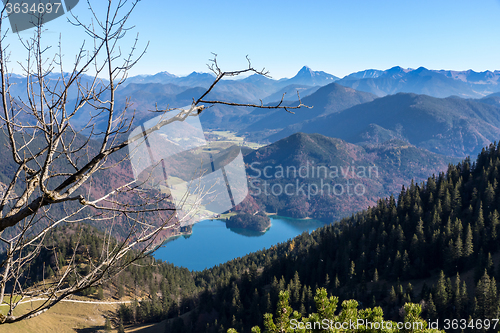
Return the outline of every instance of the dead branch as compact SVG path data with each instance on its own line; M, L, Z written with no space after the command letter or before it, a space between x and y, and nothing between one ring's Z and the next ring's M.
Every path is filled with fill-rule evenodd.
M300 98L297 106L283 106L284 95L277 105L245 104L205 99L223 78L249 73L268 76L268 71L253 68L249 58L247 69L226 72L221 70L215 53L209 68L216 76L209 88L186 109L153 110L174 116L162 118L153 126L125 139L123 135L130 134L135 117L126 119L131 105L128 99L122 109L117 108L116 92L124 82L130 69L144 56L145 49L137 51L137 35L128 53L122 53L120 42L129 31L128 20L138 1L110 0L103 16L89 5L94 21L89 25L74 16L70 23L84 30L93 42L90 48L84 42L77 51L68 73L64 71L62 49L60 43L54 52L43 46L44 31L42 27L35 27L32 37L25 39L20 34L18 42L27 52L26 61L20 64L23 72L25 97L11 95L12 79L9 63L4 9L0 17L0 122L14 167L8 184L1 184L0 221L0 304L8 304L7 316L0 316L0 324L16 322L38 316L69 296L91 287L105 283L131 265L146 257L157 248L162 232L177 228L194 216L203 196L211 190L195 183L198 197L188 204L188 192L182 196L178 207L189 207L184 216L176 216L171 197L157 189L144 186L149 179L141 180L134 179L125 165L130 155L118 155L125 148L143 140L173 122L183 122L215 104L272 109L292 110L305 107ZM78 268L79 263L77 258L83 231L80 231L71 259L49 280L42 271L41 282L25 288L26 271L45 250L50 249L55 253L56 245L49 245L51 237L63 225L83 226L90 223L103 231L99 258L90 258L87 252L88 271L82 273ZM44 297L43 302L19 315L14 315L15 308L24 301ZM83 128L75 129L74 121L84 110L91 110ZM100 133L95 124L105 118L105 126ZM118 239L113 238L115 229L120 229L122 236ZM113 170L121 167L128 170L113 174ZM116 182L112 183L110 174L116 177Z

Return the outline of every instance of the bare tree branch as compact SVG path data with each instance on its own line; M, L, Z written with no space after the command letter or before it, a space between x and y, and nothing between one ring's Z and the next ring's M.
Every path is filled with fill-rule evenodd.
M170 115L161 119L155 125L131 135L136 113L130 118L130 99L119 108L116 92L125 81L129 71L144 55L146 49L138 50L138 34L127 52L123 52L120 45L131 28L128 22L138 1L117 0L108 2L106 12L102 15L89 6L93 19L89 25L73 15L71 23L85 32L93 42L82 42L66 73L61 43L53 48L43 46L44 30L42 26L35 27L31 38L18 35L19 43L27 52L26 60L19 63L23 72L24 97L11 95L12 75L9 64L5 6L0 13L0 107L0 122L11 161L10 182L0 185L0 304L8 304L7 316L0 315L0 324L28 319L43 313L65 298L87 288L105 283L131 265L146 257L157 248L161 235L176 229L194 217L203 198L211 189L195 183L197 197L188 203L188 190L174 207L171 195L158 189L145 186L154 170L144 179L134 179L128 160L132 155L123 153L124 149L143 141L167 125L196 117L209 107L217 104L289 111L307 106L300 99L297 106L283 106L284 97L275 105L237 103L206 99L223 78L252 73L265 76L270 75L265 69L255 70L247 56L248 68L228 72L220 70L215 53L208 68L216 75L213 83L190 106L183 109L171 108L151 110ZM51 236L58 231L57 227L70 225L81 229L71 257L50 279L46 278L44 269L40 281L25 288L27 272L43 251L53 251L56 257L57 245L50 245ZM89 224L98 227L103 233L99 258L86 255L88 271L81 272L77 256L84 227ZM22 301L44 297L44 301L20 314L14 315L14 311ZM74 121L84 112L89 112L85 124L77 129ZM183 216L176 215L176 205L188 208ZM98 128L96 123L105 118L105 126Z

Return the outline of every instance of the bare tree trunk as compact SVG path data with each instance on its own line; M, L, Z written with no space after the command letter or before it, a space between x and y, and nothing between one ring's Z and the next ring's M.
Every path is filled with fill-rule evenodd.
M210 68L216 76L212 85L188 107L181 109L152 110L164 114L168 112L176 114L161 121L136 135L123 139L130 131L134 119L128 119L130 104L126 101L124 108L117 111L116 91L124 82L130 69L140 60L145 50L136 55L137 40L131 45L129 54L122 59L120 43L129 30L128 20L138 1L117 0L109 1L106 13L97 13L90 7L95 24L89 25L73 17L72 22L86 32L95 43L87 50L84 43L77 52L69 72L65 72L61 47L50 57L42 46L43 30L41 26L35 28L33 37L19 41L27 51L26 61L22 65L27 97L22 99L10 95L11 85L5 37L0 39L1 125L10 150L10 160L16 167L0 199L0 239L6 251L0 254L0 267L4 271L0 278L0 304L8 303L9 308L7 316L0 316L0 323L14 322L40 315L65 298L89 287L100 285L117 275L129 265L145 257L158 246L160 233L177 227L197 209L196 201L184 218L176 217L171 198L157 189L144 186L150 176L143 180L133 179L132 175L123 176L119 184L108 183L113 167L122 166L131 156L118 154L169 124L186 121L189 117L197 116L212 104L291 110L305 106L300 102L298 107L285 107L281 102L274 106L225 102L204 99L223 78L250 72L266 76L268 72L255 70L248 59L248 68L239 71L225 72L218 67L216 55L212 60ZM81 223L98 225L103 231L99 258L91 258L86 252L88 272L81 273L77 253L86 250L80 245L81 231L78 236L71 259L48 281L25 288L26 271L43 250L57 250L57 245L48 241L58 226L77 225ZM12 315L14 310L23 300L43 297L47 299L19 316ZM74 118L89 109L88 124L79 130L75 129ZM105 130L98 134L94 132L99 119L106 119ZM4 36L6 13L3 9L0 19L0 32ZM120 228L120 239L116 241L113 232ZM70 95L76 91L76 99L70 103ZM205 192L201 187L198 192L201 198ZM86 138L80 133L90 133ZM11 298L5 302L7 293Z

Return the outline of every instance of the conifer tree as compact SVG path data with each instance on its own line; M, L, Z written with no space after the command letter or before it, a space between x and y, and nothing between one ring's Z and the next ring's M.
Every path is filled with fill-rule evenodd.
M394 277L398 277L401 275L402 267L402 258L401 254L399 250L397 250L396 253L393 265L393 273L392 273Z
M324 287L327 288L329 288L330 284L330 279L328 273L327 273L325 277Z
M239 289L236 283L234 282L233 282L231 290L232 299L231 302L232 313L238 316L242 314L243 310L241 302L240 294Z
M300 302L300 307L299 311L302 316L305 316L307 312L306 306L308 302L307 297L307 288L304 286L302 289L301 297Z
M293 304L297 304L300 300L300 296L301 284L299 277L299 275L297 271L295 271L293 281L291 281L291 290L292 302Z
M460 318L460 315L463 307L461 295L461 282L459 273L457 271L456 276L454 281L453 294L453 304L455 309L454 313L456 317L456 318Z
M486 189L485 192L485 205L487 209L489 209L493 203L495 198L495 191L492 184L489 181Z
M495 276L495 272L493 260L491 254L492 253L488 253L487 259L486 262L486 269L490 277L494 277Z
M427 304L427 308L426 310L428 319L433 319L437 318L437 310L434 302L433 299L432 293L430 293L428 299Z
M448 291L446 287L446 281L445 276L443 271L441 271L439 275L435 292L435 302L438 313L443 313L447 307L449 298L448 297Z
M498 242L498 226L500 222L499 219L499 215L497 210L496 209L490 214L489 218L491 227L490 239L491 239L490 243L490 247L491 251L495 251L499 249Z
M340 282L337 274L336 274L334 282L334 287L337 292L340 287Z
M465 313L465 311L468 307L469 302L469 298L467 288L466 282L464 281L463 280L462 285L460 292L460 301L462 308L461 307L462 313L461 311L460 317L462 317Z
M395 304L397 300L397 296L396 292L393 285L392 287L391 285L391 289L389 293L389 300L391 304Z
M447 246L445 250L444 258L445 262L445 268L447 272L452 272L455 265L455 247L454 243L452 239L450 239Z
M407 287L406 288L406 294L407 294L413 299L414 296L413 291L413 287L411 283L408 283Z
M448 189L447 188L444 195L443 204L443 211L445 214L449 214L451 212L452 208L452 199L450 193Z
M265 312L267 313L271 313L272 311L272 306L271 297L269 292L267 292L265 296L265 305L266 303Z
M468 223L466 231L466 235L464 247L464 257L468 259L470 259L471 258L473 253L474 253L474 248L473 237L471 227L470 223L469 225Z
M453 252L454 261L456 268L459 272L462 268L463 248L462 238L460 234L455 241L454 254Z
M500 308L499 307L500 305L498 295L498 291L497 287L496 280L493 276L491 279L489 294L489 306L490 306L486 314L487 318L496 319L498 318Z
M349 281L352 283L356 274L355 268L355 264L354 261L351 261L350 265L349 274Z
M486 269L483 275L476 286L475 297L476 302L475 307L475 311L474 315L478 318L486 318L487 314L489 314L493 305L493 301L491 293L491 280ZM494 296L496 297L496 291Z
M407 250L404 250L404 252L402 260L402 271L403 277L408 278L410 275L411 265L409 256Z
M479 207L476 213L476 217L474 225L474 238L477 243L482 244L483 239L482 238L482 233L484 229L484 221L483 210L483 206L481 201L479 201Z
M418 237L421 242L424 240L425 240L423 222L424 221L420 218L417 225L416 232L416 233Z
M417 258L422 253L421 251L419 242L417 234L413 234L413 236L410 245L410 249L409 247L411 258L413 259Z
M460 191L462 187L462 179L461 176L455 185L454 185L452 193L452 199L451 197L452 203L452 208L453 210L456 214L460 212L462 205Z

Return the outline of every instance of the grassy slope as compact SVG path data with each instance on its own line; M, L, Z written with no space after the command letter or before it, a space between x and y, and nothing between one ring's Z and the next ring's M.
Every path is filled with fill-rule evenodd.
M104 331L105 316L112 316L118 306L117 304L95 304L75 303L61 302L56 305L45 313L34 318L16 323L4 325L0 326L0 332L19 333L47 333L84 332L95 332L100 330ZM29 308L32 304L26 303L19 306L23 309Z

